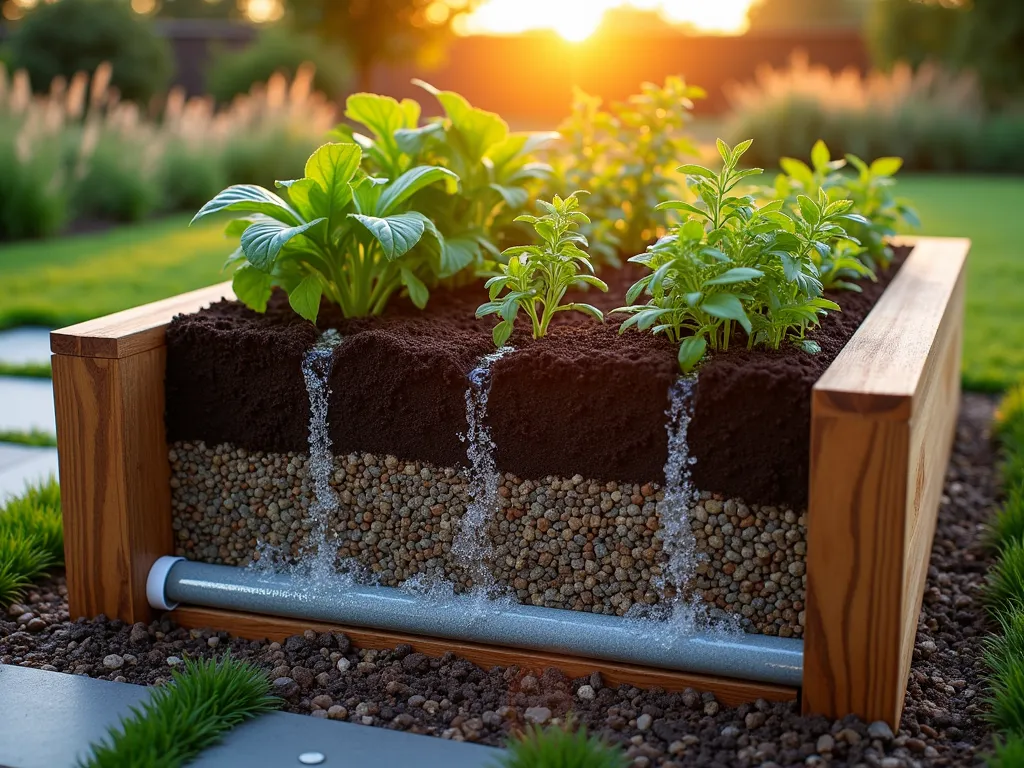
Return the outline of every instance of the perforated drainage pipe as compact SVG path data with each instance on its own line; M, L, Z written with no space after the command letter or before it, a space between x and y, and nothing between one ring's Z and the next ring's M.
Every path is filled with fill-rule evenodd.
M507 601L489 602L470 596L450 595L440 599L395 588L319 582L250 569L207 564L167 557L159 559L151 571L148 593L152 607L167 609L179 603L364 627L466 641L583 656L605 660L792 686L801 685L803 644L799 639L721 632L679 632L659 623L630 621L617 617L567 610L521 605Z

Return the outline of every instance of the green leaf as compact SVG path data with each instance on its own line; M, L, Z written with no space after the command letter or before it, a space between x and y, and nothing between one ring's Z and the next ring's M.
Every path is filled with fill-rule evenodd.
M705 298L700 307L703 311L713 316L738 322L749 335L751 331L751 324L740 300L733 294L714 294Z
M348 214L366 228L380 244L387 259L394 260L405 254L420 241L426 228L424 215L414 212L408 212L386 217L377 217L358 214Z
M805 195L798 195L797 200L803 217L809 224L816 225L820 221L821 213L820 209L816 203L810 198Z
M870 171L873 175L885 177L893 175L899 171L902 166L903 162L902 158L896 157L882 157L873 161L870 166Z
M787 175L798 182L806 188L809 189L815 186L813 173L810 167L798 159L787 157L782 157L779 162L782 169Z
M826 169L831 160L831 156L827 146L823 140L819 139L812 148L811 153L811 158L812 164L815 169L820 171Z
M241 235L241 246L249 262L256 268L269 273L282 248L288 241L315 226L325 220L321 218L296 226L290 227L277 220L268 220L254 223Z
M432 122L420 127L399 129L394 134L395 141L399 149L405 154L413 158L418 157L428 142L432 137L444 135L444 126L438 122Z
M478 261L482 255L480 245L474 237L466 235L445 238L441 253L441 277L452 276Z
M593 275L579 275L576 279L578 281L597 288L602 291L607 292L608 290L608 286L605 282Z
M675 169L680 173L708 178L713 180L717 178L716 174L712 171L704 167L694 164L685 164Z
M244 264L235 271L232 280L232 289L236 297L247 306L257 312L264 313L272 291L273 279L271 275L248 264Z
M682 371L687 373L691 371L703 357L707 348L707 344L706 339L702 336L693 336L684 338L681 342L678 353L678 361Z
M299 282L289 293L289 304L295 312L305 319L315 323L318 315L322 293L322 288L319 278L315 275L308 275Z
M472 107L464 97L452 91L441 91L422 81L412 81L434 95L443 107L455 134L455 142L463 152L469 165L477 165L491 148L505 141L509 133L508 125L499 115Z
M264 214L292 226L302 223L300 216L281 198L265 188L255 185L242 184L228 187L203 206L193 218L190 224L208 215L224 211L239 211Z
M418 117L418 104L415 118L410 122L412 110L407 111L398 101L391 97L367 93L359 93L349 96L346 102L346 117L367 127L379 137L390 140L393 134L401 128L415 128Z
M410 298L415 306L421 310L425 308L429 298L429 291L424 283L410 270L406 268L401 268L401 274L402 284L407 288Z
M367 176L355 182L350 184L354 204L357 212L366 215L373 215L377 209L383 188L387 181Z
M798 340L794 342L797 347L810 354L817 354L821 352L821 347L817 342L805 339L803 340Z
M339 224L352 197L352 190L350 184L358 169L362 158L362 150L355 144L328 143L318 148L307 161L305 167L305 176L317 183L317 187L311 187L309 191L310 204L318 215L327 218L329 233Z
M588 315L604 323L604 315L600 310L590 304L582 303L570 303L559 309L563 309L573 311L578 311Z
M312 190L319 185L314 179L304 178L288 182L277 182L278 185L287 188L289 200L292 206L306 219L316 218L311 195Z
M446 181L449 195L457 191L458 176L448 169L437 166L417 166L404 173L385 187L380 197L375 214L382 217L387 216L392 213L403 203L420 190L439 181Z
M511 322L503 320L495 326L492 332L492 338L496 347L500 348L505 345L513 330L514 324Z
M493 183L488 186L498 193L509 208L516 209L523 207L529 201L529 194L526 189L519 187L512 187Z
M705 281L704 286L715 285L722 285L731 284L748 281L763 277L764 273L760 270L752 268L740 267L729 269L729 270L716 278Z
M659 211L670 210L682 210L706 218L710 218L709 213L687 202L681 201L667 201L658 204L655 209Z

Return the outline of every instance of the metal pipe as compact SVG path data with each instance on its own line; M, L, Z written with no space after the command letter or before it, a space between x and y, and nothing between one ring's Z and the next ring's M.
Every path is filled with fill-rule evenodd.
M154 607L179 603L321 621L451 639L561 653L633 664L793 686L802 684L803 642L797 639L722 631L683 631L667 623L634 621L607 615L523 605L508 600L490 601L475 596L448 594L441 598L388 587L356 585L342 578L313 580L277 573L179 560L154 566L153 581L164 580L162 590L155 582L149 594L158 596Z

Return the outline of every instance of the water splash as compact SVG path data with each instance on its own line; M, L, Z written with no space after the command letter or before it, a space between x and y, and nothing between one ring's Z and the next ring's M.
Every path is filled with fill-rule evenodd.
M306 546L299 559L313 577L327 578L334 575L337 549L329 539L329 517L338 509L339 499L331 485L334 463L328 420L328 405L331 392L328 382L333 366L333 353L343 340L336 329L327 329L306 355L302 363L302 371L310 403L308 473L313 482L314 497L308 511L311 524Z
M474 590L486 595L494 591L494 579L488 564L492 551L487 529L498 507L498 491L500 480L495 461L495 446L486 422L487 407L491 385L491 365L514 350L510 347L503 347L483 357L468 376L469 384L465 394L468 431L459 438L468 443L467 454L470 461L469 476L469 491L471 500L463 516L452 545L452 553L456 561L472 580Z
M675 587L676 602L681 600L686 586L696 574L697 561L695 540L690 526L689 513L698 498L691 479L691 467L696 461L689 453L688 430L692 415L692 403L697 381L696 375L680 377L670 390L670 406L667 412L668 456L664 469L665 479L664 496L661 506L661 519L663 531L663 548L669 558L664 570L665 581Z

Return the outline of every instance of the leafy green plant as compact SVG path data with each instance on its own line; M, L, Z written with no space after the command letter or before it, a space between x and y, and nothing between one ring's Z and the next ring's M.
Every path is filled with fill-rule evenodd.
M811 166L798 159L785 156L779 160L784 173L775 178L774 194L794 207L800 194L815 196L821 191L826 192L830 200L852 200L850 211L860 218L847 220L847 228L853 239L839 241L831 256L823 255L823 259L832 270L821 269L825 288L860 290L854 281L866 277L873 277L875 268L887 269L894 254L886 240L896 234L898 226L920 226L917 214L907 200L893 196L894 176L903 165L899 157L880 157L869 164L850 153L844 159L833 159L825 142L819 139L811 149ZM844 172L848 164L856 170L856 175Z
M671 76L661 86L644 82L640 93L603 110L601 100L576 88L570 116L558 127L563 140L552 155L558 190L587 189L592 195L590 208L596 212L595 221L584 230L601 262L618 267L621 263L618 255L638 253L666 230L669 224L669 214L658 204L674 194L676 182L671 173L682 156L698 156L698 150L687 135L695 100L705 97L704 89L687 84L681 77Z
M1016 734L1010 734L1004 739L996 738L995 752L987 760L986 765L990 768L1019 768L1024 765L1024 736Z
M184 671L172 671L172 683L151 689L149 698L116 726L112 727L104 740L91 746L91 753L78 764L83 768L102 768L118 766L145 766L149 768L178 768L188 763L204 750L219 742L225 733L245 721L278 708L281 702L270 694L270 681L259 668L224 655L220 660L185 660Z
M424 165L446 167L459 177L458 190L453 194L443 194L438 188L426 188L418 192L413 205L433 220L443 236L443 257L448 266L446 277L471 266L475 272L493 274L505 232L517 212L525 208L531 192L550 176L550 167L538 161L535 153L557 136L551 133L512 133L504 120L495 113L472 107L465 98L451 91L442 91L420 81L413 81L437 99L445 115L420 124L421 106L417 101L363 93L348 98L345 115L366 133L344 124L336 128L332 136L360 144L366 156L367 173L394 179L416 166Z
M516 246L506 250L507 263L499 265L500 273L487 281L490 300L479 307L476 313L478 318L497 313L501 319L493 330L494 343L500 348L511 335L518 312L523 310L530 319L534 339L546 336L551 319L559 311L580 311L603 322L604 318L600 309L585 303L561 303L568 289L579 283L607 291L607 284L592 274L593 266L586 252L587 240L577 229L591 220L579 208L578 191L563 199L556 195L551 202L538 201L538 206L545 212L543 216L522 215L517 220L532 225L541 241L540 245ZM591 274L578 274L581 266Z
M595 736L589 735L584 727L574 728L571 722L565 727L554 725L543 728L531 727L509 741L505 754L498 761L497 768L626 768L630 762L619 748L607 744Z
M988 531L988 538L990 545L997 548L1012 541L1024 541L1024 483L1011 487L1008 491L1006 499L990 524Z
M63 537L59 487L55 479L50 478L47 482L27 487L25 493L6 502L0 509L0 608L5 608L22 597L26 588L53 568L61 566L64 562Z
M1014 540L1004 543L1000 558L987 575L986 598L990 612L997 618L1017 602L1024 601L1024 540ZM1022 690L1022 699L1024 699L1024 690Z
M798 213L787 216L782 199L759 206L753 196L735 193L742 180L762 173L761 169L740 170L739 163L750 142L743 142L732 149L719 139L718 148L724 164L719 174L699 165L684 165L680 169L697 198L696 204L679 200L662 203L660 207L684 212L689 217L644 253L629 259L652 270L631 287L626 296L628 306L614 310L631 315L620 327L620 333L632 327L664 334L679 345L679 362L683 372L692 370L708 350L728 349L736 325L745 330L748 346L763 345L776 349L788 338L810 353L819 351L817 343L806 338L807 331L818 324L823 313L840 309L835 303L823 297L817 263L833 241L847 236L841 224L849 209L849 201L830 201L821 194L816 201L800 195ZM645 304L636 304L642 293L651 296Z
M228 224L227 234L240 237L241 246L228 261L237 265L232 284L238 298L257 312L264 311L274 285L286 290L291 307L301 316L315 323L323 297L339 306L346 318L381 314L392 294L404 288L416 306L424 308L429 297L428 282L454 273L459 267L448 259L444 239L429 218L412 206L412 198L423 188L444 181L452 192L459 178L449 170L435 166L416 166L389 180L370 176L360 168L363 152L356 144L328 143L316 150L306 163L304 178L277 183L288 192L289 202L264 188L247 184L229 187L200 209L192 221L226 210L249 214ZM429 234L432 244L413 250Z
M0 443L10 443L41 447L49 447L56 446L56 437L51 433L34 428L28 431L22 430L0 430Z

